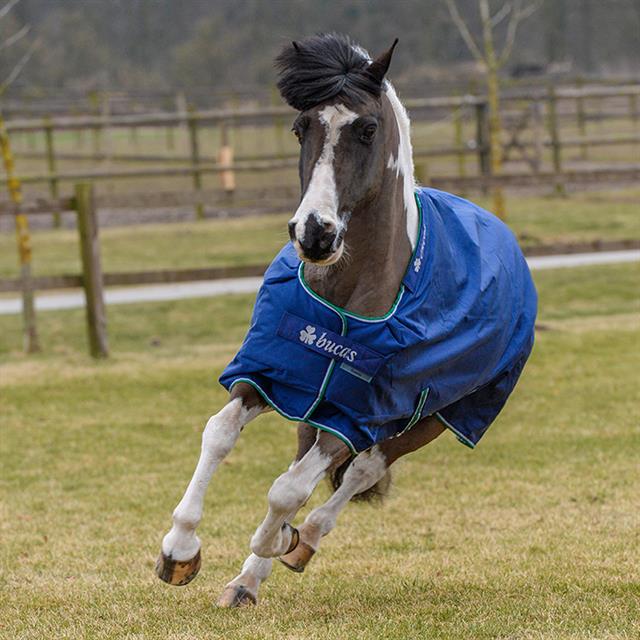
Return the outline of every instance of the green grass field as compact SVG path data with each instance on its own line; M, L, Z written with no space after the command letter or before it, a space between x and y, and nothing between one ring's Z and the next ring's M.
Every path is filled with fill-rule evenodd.
M391 496L383 507L351 504L304 576L278 566L263 589L258 609L219 610L212 606L225 583L236 574L247 552L249 538L265 512L268 487L294 455L294 430L275 415L265 415L250 425L212 483L201 528L204 562L200 577L188 587L172 588L155 579L153 567L159 544L196 461L202 425L225 400L215 378L243 337L252 303L251 295L109 308L112 359L95 364L85 354L84 318L81 311L41 313L39 321L45 352L33 358L21 355L19 317L0 316L0 638L41 638L410 639L437 638L584 639L639 638L640 632L639 408L640 270L636 264L537 272L542 326L532 358L511 401L476 451L469 451L448 434L399 463ZM327 498L329 490L322 485L303 512Z
M104 271L258 264L268 263L283 244L288 240L286 223L291 213L279 215L227 220L213 220L176 224L152 224L101 229L101 245ZM632 188L617 192L587 193L565 198L508 196L508 222L524 246L534 246L602 239L615 240L631 238L640 239L640 189ZM79 273L80 265L77 233L73 230L36 231L33 235L34 274L43 275ZM0 277L14 277L18 274L14 234L0 234ZM488 199L472 198L487 208L492 206Z

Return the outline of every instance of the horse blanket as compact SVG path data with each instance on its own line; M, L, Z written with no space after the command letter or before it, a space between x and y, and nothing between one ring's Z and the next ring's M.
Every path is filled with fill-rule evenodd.
M240 381L252 385L273 408L288 419L304 422L337 435L356 453L411 428L422 417L434 415L464 443L473 449L500 411L516 383L532 348L538 297L526 262L512 232L499 219L465 199L434 189L420 187L415 194L420 216L419 238L392 308L382 317L364 317L338 307L316 294L305 280L304 267L290 242L281 250L268 269L256 301L250 328L237 355L221 374L220 383L229 390Z

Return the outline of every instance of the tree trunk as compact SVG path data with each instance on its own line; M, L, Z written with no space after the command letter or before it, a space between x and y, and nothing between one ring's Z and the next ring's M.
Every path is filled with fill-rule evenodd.
M502 128L499 107L499 62L496 55L488 0L480 0L480 9L482 24L486 71L487 91L489 114L489 141L492 176L499 176L502 172L503 157L501 140L502 136ZM494 186L492 189L494 214L504 220L506 215L504 195L502 187Z

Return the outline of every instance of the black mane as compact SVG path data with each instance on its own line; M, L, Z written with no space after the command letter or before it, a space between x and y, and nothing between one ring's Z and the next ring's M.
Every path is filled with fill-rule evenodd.
M285 101L296 110L303 111L333 98L339 98L349 105L361 103L369 96L379 97L383 86L367 70L371 62L354 44L348 36L331 33L313 36L302 41L292 43L285 47L277 57L275 62L279 72L278 88Z

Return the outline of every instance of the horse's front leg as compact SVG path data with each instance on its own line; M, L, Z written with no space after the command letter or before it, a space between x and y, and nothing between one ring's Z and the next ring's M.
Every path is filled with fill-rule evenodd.
M349 458L349 449L345 444L332 434L320 431L314 444L300 460L293 463L286 472L276 479L268 494L268 513L252 537L250 546L253 553L260 557L267 558L280 556L297 543L298 538L297 531L289 523L309 498L319 482L325 475L328 470L338 466Z
M163 539L161 552L156 565L156 573L164 581L173 585L184 585L190 582L197 574L200 568L200 541L196 533L196 529L202 517L205 492L213 474L217 467L233 448L242 429L246 424L266 409L266 404L259 395L251 386L241 383L233 387L229 402L221 411L209 419L203 432L201 454L192 478L183 497L173 512L173 526Z
M219 606L226 607L236 607L251 604L257 604L258 592L261 585L271 574L272 558L262 558L252 553L247 558L243 564L241 572L227 584L218 602ZM294 464L300 461L313 446L317 437L317 430L306 423L298 423L298 448L295 459Z
M240 573L228 583L218 601L218 605L224 607L236 607L251 604L257 604L258 592L261 585L271 574L272 558L263 558L251 553L244 562ZM294 464L300 461L313 446L317 437L317 430L306 423L298 423L298 447Z

